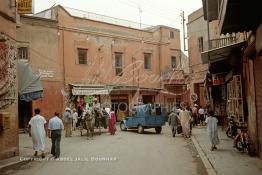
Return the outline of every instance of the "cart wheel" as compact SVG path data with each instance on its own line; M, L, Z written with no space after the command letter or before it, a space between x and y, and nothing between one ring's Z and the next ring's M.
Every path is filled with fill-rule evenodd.
M124 124L125 123L121 123L120 126L121 131L126 131L127 129Z
M162 130L162 127L156 127L155 130L157 134L160 134Z
M144 130L144 127L141 125L139 125L138 128L138 132L139 134L143 134Z

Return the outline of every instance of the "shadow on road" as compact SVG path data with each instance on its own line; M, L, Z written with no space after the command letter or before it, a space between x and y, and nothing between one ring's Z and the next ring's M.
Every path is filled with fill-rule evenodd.
M143 135L163 135L161 134L156 134L156 132L154 131L145 131L144 130ZM119 131L122 132L127 132L132 133L139 134L137 129L130 129L126 131Z

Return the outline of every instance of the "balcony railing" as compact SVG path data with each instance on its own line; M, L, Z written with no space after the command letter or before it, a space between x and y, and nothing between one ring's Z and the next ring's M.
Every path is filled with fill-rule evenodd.
M230 36L232 37L227 37L221 38L210 40L210 43L211 49L219 48L222 47L227 46L232 44L237 43L237 39L236 36Z

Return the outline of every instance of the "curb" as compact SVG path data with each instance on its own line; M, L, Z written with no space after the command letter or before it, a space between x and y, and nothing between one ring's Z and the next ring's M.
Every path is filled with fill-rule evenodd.
M2 165L0 166L0 170L1 170L14 166L21 164L27 163L31 160L18 160L16 161Z
M0 170L8 168L14 166L21 164L21 165L24 164L25 164L32 161L33 160L28 160L24 159L26 160L21 160L21 157L23 157L22 155L20 156L16 156L8 159L11 159L9 160L14 159L14 161L10 161L9 163L6 163L2 165L0 165ZM50 152L45 152L46 157L48 157L50 154ZM33 159L33 156L30 156L30 158L32 157Z
M191 138L196 149L206 169L208 175L217 175L217 173L213 166L210 162L206 156L204 152L200 146L198 142L195 137L196 136L191 136Z

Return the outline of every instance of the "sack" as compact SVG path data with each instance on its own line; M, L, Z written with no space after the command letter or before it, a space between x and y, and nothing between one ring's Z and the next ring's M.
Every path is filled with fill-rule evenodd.
M177 134L183 133L182 132L182 127L183 126L179 125L177 127Z

